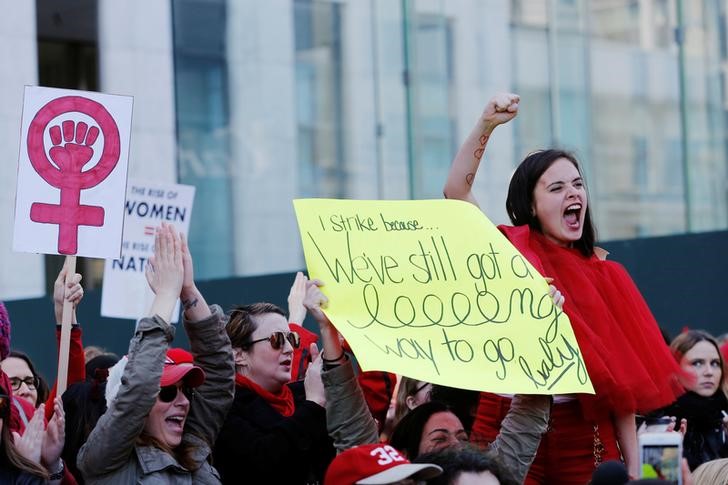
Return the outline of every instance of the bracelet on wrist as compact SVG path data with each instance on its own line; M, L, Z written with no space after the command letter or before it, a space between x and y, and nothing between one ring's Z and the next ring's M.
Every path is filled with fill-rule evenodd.
M324 357L322 352L321 358L323 362L326 363L332 363L341 361L345 356L345 351L342 349L341 355L334 359L328 359Z

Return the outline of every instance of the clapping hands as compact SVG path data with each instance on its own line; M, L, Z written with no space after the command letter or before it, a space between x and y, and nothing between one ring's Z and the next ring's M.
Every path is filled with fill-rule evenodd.
M156 295L150 311L151 315L158 315L168 322L170 321L177 299L180 295L185 277L185 269L183 244L180 234L175 231L173 226L163 223L157 230L155 237L154 255L150 259L146 267L145 273L149 286Z

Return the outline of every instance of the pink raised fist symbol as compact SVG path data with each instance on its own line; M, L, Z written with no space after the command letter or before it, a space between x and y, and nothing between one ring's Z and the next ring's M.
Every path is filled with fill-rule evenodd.
M27 150L33 168L49 184L60 189L60 205L35 202L31 205L30 218L35 222L59 225L58 250L59 254L76 254L78 247L78 226L103 226L105 216L104 207L79 204L82 190L96 186L112 172L118 162L120 154L120 141L118 128L113 118L103 106L96 101L77 96L68 96L52 100L40 109L30 124L27 140ZM50 127L49 132L52 146L48 152L53 163L48 158L45 151L44 134L47 127L54 118L68 112L84 113L99 125L90 127L83 121L76 122L68 120ZM100 133L103 133L103 149L98 162L87 171L83 171L98 149L94 147Z

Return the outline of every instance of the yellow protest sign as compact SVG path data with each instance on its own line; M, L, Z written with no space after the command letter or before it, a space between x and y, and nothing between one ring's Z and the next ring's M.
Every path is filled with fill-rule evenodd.
M363 370L383 370L453 387L502 393L561 394L594 392L578 345L567 316L553 304L545 281L477 207L465 202L452 200L401 201L366 201L319 199L294 200L309 276L324 281L323 290L330 300L326 313L351 346Z

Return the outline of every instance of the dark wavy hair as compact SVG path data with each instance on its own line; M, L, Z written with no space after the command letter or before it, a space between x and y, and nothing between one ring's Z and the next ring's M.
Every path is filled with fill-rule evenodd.
M499 461L493 453L487 452L472 445L466 445L456 448L447 448L423 454L417 457L413 462L418 463L429 463L439 465L443 470L443 474L427 481L428 485L448 485L454 483L462 473L478 473L489 471L498 480L501 485L518 485L519 483L511 474L505 465Z
M37 398L34 407L37 408L42 404L46 402L50 394L50 389L48 384L44 377L38 373L32 361L28 355L23 352L15 350L12 350L6 358L14 357L23 360L27 365L37 383L36 388Z
M109 370L120 358L114 354L107 353L96 356L86 363L86 380L72 384L62 395L63 406L65 411L65 442L62 454L66 466L79 484L86 483L76 465L76 458L79 451L96 425L101 416L106 412L105 388Z
M427 422L434 414L442 412L450 412L457 416L447 404L437 401L431 401L422 404L411 410L397 423L392 433L390 441L390 445L402 453L410 460L414 460L419 455L419 446L421 439L422 433Z
M530 153L517 167L510 181L506 203L506 210L514 226L528 225L532 229L542 232L542 228L540 222L533 212L533 195L537 182L546 170L558 159L564 158L570 161L576 168L579 174L583 176L580 166L574 155L570 152L558 149L548 149ZM580 239L574 243L574 247L578 249L585 257L593 255L596 238L596 232L592 220L589 205L587 204L582 235Z

